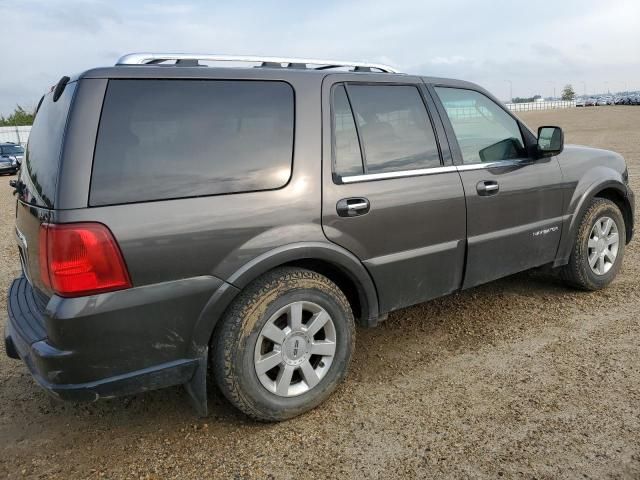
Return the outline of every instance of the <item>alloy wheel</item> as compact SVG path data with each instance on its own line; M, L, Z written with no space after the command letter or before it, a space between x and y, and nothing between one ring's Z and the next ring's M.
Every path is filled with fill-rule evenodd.
M591 230L588 242L588 260L591 270L597 275L603 275L609 272L615 263L619 246L619 235L617 226L614 220L606 216L598 219L593 226Z
M306 301L297 301L284 306L271 316L262 328L255 346L254 359L255 371L261 383L268 391L279 396L291 397L303 394L314 388L327 373L332 363L336 350L336 330L332 318L326 310L315 303Z

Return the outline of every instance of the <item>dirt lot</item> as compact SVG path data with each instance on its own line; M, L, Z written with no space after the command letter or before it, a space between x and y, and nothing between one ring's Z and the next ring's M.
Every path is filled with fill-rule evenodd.
M521 274L476 289L394 313L379 329L358 331L356 356L348 380L327 403L303 417L277 425L255 424L234 411L216 392L211 394L212 413L206 420L194 417L181 387L89 405L62 404L50 400L34 383L22 363L0 356L0 477L109 478L416 478L442 477L455 478L640 478L640 251L637 240L629 246L622 274L608 290L588 294L569 290L540 272ZM640 107L602 107L522 114L528 125L557 124L565 129L567 141L614 149L627 158L636 192L640 193ZM13 242L13 201L8 187L0 185L0 199L5 206L0 213L0 289L4 292L19 269ZM6 320L4 294L0 306L0 325Z

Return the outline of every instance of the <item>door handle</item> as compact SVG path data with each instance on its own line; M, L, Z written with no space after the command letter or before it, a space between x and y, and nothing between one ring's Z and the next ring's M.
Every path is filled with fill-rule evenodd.
M339 200L336 205L336 210L339 216L344 217L352 217L365 214L369 212L370 208L370 204L367 198L360 197L353 197Z
M499 192L499 185L496 181L490 180L485 180L487 181L482 181L477 184L477 191L480 196L485 196L494 195Z

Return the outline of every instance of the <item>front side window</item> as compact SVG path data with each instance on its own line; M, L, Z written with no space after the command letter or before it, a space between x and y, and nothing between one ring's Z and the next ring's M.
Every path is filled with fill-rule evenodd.
M439 152L433 129L423 101L418 89L414 86L400 85L378 85L348 84L334 88L333 104L334 146L335 172L342 176L361 173L370 174L393 172L421 169L441 166Z
M291 86L283 82L263 81L176 80L110 80L103 107L94 158L90 198L91 206L275 189L282 187L288 182L291 173L294 125L294 96Z
M436 87L436 91L445 109L453 127L462 155L464 164L471 164L483 162L490 162L527 157L522 135L517 122L493 101L481 93L471 90L446 87Z

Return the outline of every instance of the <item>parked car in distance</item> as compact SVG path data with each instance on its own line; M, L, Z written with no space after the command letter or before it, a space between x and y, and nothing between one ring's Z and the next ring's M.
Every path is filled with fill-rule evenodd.
M585 107L586 105L586 99L584 98L577 98L576 101L576 107Z
M594 103L598 106L606 106L608 103L607 99L603 97L600 97L596 99L596 103Z
M561 128L547 125L533 132L484 88L466 81L402 74L385 65L321 60L161 54L127 54L113 67L92 69L63 79L43 99L31 132L24 166L16 182L16 239L23 273L9 288L5 350L10 357L22 359L40 386L62 400L89 401L184 384L200 414L207 414L207 372L230 402L251 417L266 421L284 420L310 410L328 398L346 376L355 345L355 325L374 327L393 311L532 268L550 267L570 286L589 291L606 287L617 275L634 228L634 197L623 157L611 151L565 144ZM199 67L199 60L259 63L257 68Z
M590 97L585 100L585 106L596 106L596 99Z
M24 150L22 146L11 143L0 143L0 174L15 174L19 168L24 154Z
M19 168L22 163L24 158L24 154L25 150L21 145L10 142L6 142L4 143L0 143L0 162L6 164L8 160L16 160L11 162L12 163L13 173ZM0 165L0 172L2 171L2 167Z
M18 169L17 160L13 157L0 157L0 175L9 174L15 174Z

